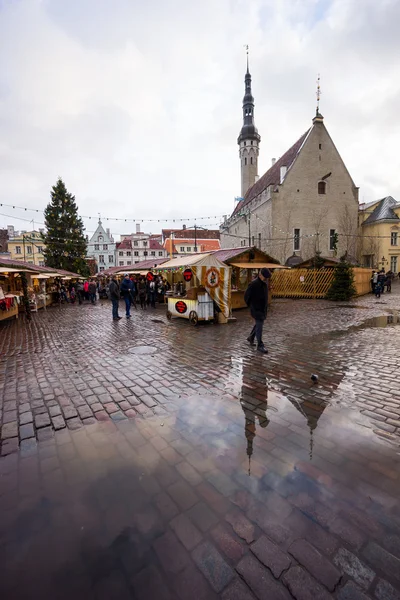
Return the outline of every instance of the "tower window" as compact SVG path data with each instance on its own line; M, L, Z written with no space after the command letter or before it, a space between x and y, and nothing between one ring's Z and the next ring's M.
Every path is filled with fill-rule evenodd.
M318 183L318 194L322 195L326 194L326 183L325 181L321 181L319 182Z
M253 164L253 157L251 157L250 160L251 164Z
M253 146L253 141L251 141L251 145Z
M244 159L244 164L247 165L247 158Z
M244 141L244 146L246 146L246 141Z
M321 151L322 147L322 144L319 144L319 148Z
M295 228L294 230L293 243L293 250L295 251L299 251L300 249L300 230L299 228Z

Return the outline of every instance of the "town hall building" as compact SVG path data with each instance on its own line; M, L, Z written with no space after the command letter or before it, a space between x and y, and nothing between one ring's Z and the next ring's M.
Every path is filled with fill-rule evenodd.
M261 138L255 125L254 106L248 63L245 78L245 94L243 100L243 125L238 138L241 173L241 195L230 217L225 219L220 228L222 249L244 246L256 246L281 262L291 264L313 257L318 251L322 257L339 257L345 253L352 257L356 254L358 218L358 190L326 128L318 107L312 124L278 160L272 159L271 168L259 178L258 173L258 161Z

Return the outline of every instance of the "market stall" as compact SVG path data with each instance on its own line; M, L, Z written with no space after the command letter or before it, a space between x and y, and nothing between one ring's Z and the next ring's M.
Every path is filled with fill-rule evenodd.
M226 265L230 266L232 270L232 283L231 302L232 310L246 307L244 296L245 291L252 280L261 268L276 269L289 268L280 265L276 259L255 247L241 247L237 248L225 249L214 251L213 255ZM269 303L271 302L272 296L270 288L269 295Z
M218 322L227 323L231 312L231 270L212 254L198 254L185 258L176 258L165 263L158 269L153 270L168 278L172 290L166 293L168 305L167 316L170 320L173 316L188 319L194 326L200 321L210 321L215 319L217 314Z

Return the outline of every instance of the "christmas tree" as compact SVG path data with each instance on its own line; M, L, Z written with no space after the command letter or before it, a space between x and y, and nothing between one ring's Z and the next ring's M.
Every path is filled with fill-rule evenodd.
M45 246L44 251L46 266L71 271L85 276L89 276L89 270L85 259L87 250L87 243L83 231L83 222L79 216L74 196L68 192L63 181L59 178L51 193L51 200L44 212L45 216L46 233L42 235Z
M346 261L347 256L342 256L338 265L335 269L334 278L326 296L327 299L336 301L341 300L345 301L350 299L356 295L357 293L354 283L354 278L352 266Z

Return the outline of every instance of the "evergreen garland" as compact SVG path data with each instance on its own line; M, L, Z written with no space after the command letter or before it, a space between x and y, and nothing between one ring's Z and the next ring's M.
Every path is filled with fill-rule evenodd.
M42 235L45 246L44 253L46 266L74 272L86 276L90 275L86 261L87 245L83 230L84 228L82 220L79 216L74 196L68 192L63 181L59 178L56 185L52 187L51 200L44 212L45 217L46 233Z
M334 278L326 296L327 299L337 301L346 301L357 295L357 292L354 283L354 276L352 266L346 261L346 256L342 256L338 265L335 269Z

